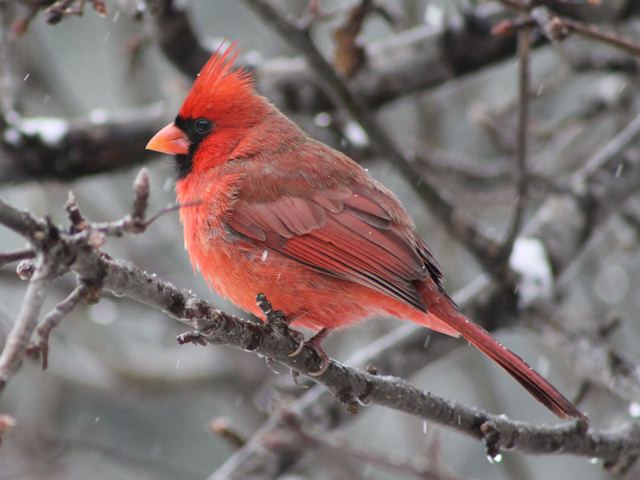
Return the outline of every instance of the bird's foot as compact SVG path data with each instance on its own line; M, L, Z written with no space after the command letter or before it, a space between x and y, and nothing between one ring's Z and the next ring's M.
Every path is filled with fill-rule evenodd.
M306 389L310 387L309 386L304 384L302 380L300 379L301 375L300 373L295 370L291 369L290 368L291 377L295 385L302 388Z
M259 293L256 297L256 303L265 316L266 323L271 326L278 329L282 329L284 327L288 327L288 323L286 316L282 310L274 310L271 303L267 298L265 294Z
M302 343L299 348L293 352L288 356L294 357L300 354L304 347L307 347L313 350L320 360L320 365L319 369L313 372L309 372L308 374L313 377L317 377L323 375L329 367L331 360L322 347L322 343L331 331L329 328L323 328L307 341Z
M202 332L198 330L192 330L183 333L177 336L176 339L179 344L182 345L190 343L196 345L207 346L208 343Z
M276 368L277 361L270 357L264 357L267 368L273 372L275 374L279 375L280 373Z
M265 316L266 324L283 335L293 338L297 342L298 346L294 351L295 355L290 354L289 356L295 356L301 351L305 343L305 339L302 333L292 329L288 326L296 317L289 318L288 319L282 310L274 310L271 303L264 294L259 293L256 298L257 305Z

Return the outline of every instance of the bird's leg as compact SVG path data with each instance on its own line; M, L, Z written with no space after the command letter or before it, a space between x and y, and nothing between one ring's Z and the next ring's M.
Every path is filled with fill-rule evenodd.
M299 352L303 347L305 342L304 335L300 332L290 329L289 325L295 320L296 316L287 317L282 310L274 310L271 303L264 294L259 293L256 298L257 305L264 314L267 325L284 335L293 338L298 344L298 346L294 352Z
M325 373L329 366L331 361L330 357L327 354L322 347L322 343L326 337L330 334L332 330L328 328L323 328L311 338L305 342L295 351L288 356L292 357L297 356L302 350L305 347L312 349L321 360L320 367L317 371L309 372L309 375L315 377L320 376Z
M275 329L284 335L292 338L298 342L298 347L288 355L294 357L300 354L304 347L308 347L314 351L321 361L319 370L313 372L309 372L309 376L319 376L325 373L330 364L330 358L322 348L322 343L332 330L325 328L322 329L308 340L306 342L302 333L291 329L289 326L299 315L294 315L287 318L282 310L274 310L271 303L264 294L259 293L256 298L256 303L265 316L267 325Z

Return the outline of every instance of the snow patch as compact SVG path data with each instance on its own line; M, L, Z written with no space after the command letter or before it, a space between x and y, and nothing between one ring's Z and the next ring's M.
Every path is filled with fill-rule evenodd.
M17 126L19 130L25 135L30 136L37 136L45 143L52 146L58 145L67 133L69 128L66 121L58 118L48 117L34 117L20 120Z
M441 8L431 3L426 6L424 18L426 24L438 28L442 27L444 23L445 17L445 11Z
M353 121L349 121L345 126L344 131L345 136L353 146L362 148L369 144L369 140L367 135L363 128L357 123Z
M4 137L4 141L8 144L16 147L20 145L21 141L21 137L20 133L16 128L10 127L5 130L3 135Z
M518 284L519 302L521 308L527 307L539 299L550 299L552 294L553 286L553 277L551 265L544 246L540 240L533 238L518 237L515 242L509 261L510 267L521 277Z
M89 112L88 117L90 122L95 125L102 125L106 123L108 119L108 113L103 109L94 109Z

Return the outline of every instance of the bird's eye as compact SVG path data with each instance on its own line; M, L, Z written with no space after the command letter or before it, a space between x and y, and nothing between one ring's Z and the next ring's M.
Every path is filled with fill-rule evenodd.
M197 134L201 135L205 135L209 133L213 127L213 123L205 118L199 118L194 121L194 129Z

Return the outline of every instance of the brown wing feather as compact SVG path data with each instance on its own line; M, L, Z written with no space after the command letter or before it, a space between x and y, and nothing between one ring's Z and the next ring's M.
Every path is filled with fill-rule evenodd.
M422 280L431 273L426 257L416 239L402 232L401 228L379 204L362 192L354 193L346 191L330 192L326 194L316 193L310 197L285 196L266 203L253 203L241 200L236 203L227 221L230 228L255 243L277 251L323 273L356 282L381 292L426 311L424 303L414 284L416 280Z

